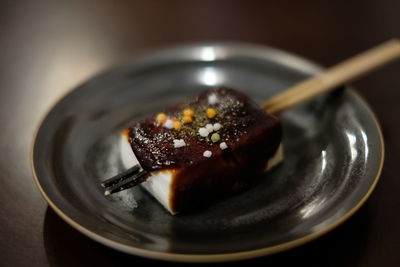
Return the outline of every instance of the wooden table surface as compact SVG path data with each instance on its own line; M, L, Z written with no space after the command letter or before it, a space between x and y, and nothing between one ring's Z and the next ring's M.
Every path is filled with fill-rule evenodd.
M33 181L30 164L30 152L34 132L43 115L63 94L98 72L151 49L189 42L224 40L242 41L268 45L298 54L325 66L329 66L392 37L400 37L400 0L391 0L279 1L73 1L0 1L0 145L0 266L121 266L125 264L151 264L155 261L120 253L97 243L79 233L64 222L50 209L39 193ZM386 142L386 160L381 179L375 191L363 207L348 221L330 233L308 244L280 254L248 261L229 263L234 265L249 264L277 265L288 264L306 264L310 266L400 266L400 172L398 167L400 158L400 61L373 73L354 84L370 104L380 120ZM172 264L156 260L155 264Z

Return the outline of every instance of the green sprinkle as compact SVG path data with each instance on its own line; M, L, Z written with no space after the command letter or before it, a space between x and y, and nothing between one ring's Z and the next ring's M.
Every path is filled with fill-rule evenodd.
M214 141L214 143L219 141L220 139L220 135L217 133L213 133L215 134L212 134L211 139L213 143Z

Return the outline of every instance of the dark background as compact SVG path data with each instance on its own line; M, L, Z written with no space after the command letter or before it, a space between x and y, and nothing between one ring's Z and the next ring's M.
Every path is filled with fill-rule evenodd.
M154 261L123 254L100 245L75 231L50 210L34 185L29 160L34 131L47 110L66 92L98 72L149 50L186 42L230 40L258 43L281 48L308 58L324 66L329 66L392 37L400 37L400 0L326 1L141 1L33 1L0 1L0 229L0 266L121 266L125 262L132 264L150 264ZM235 265L260 263L265 265L352 266L400 266L400 180L398 167L400 156L400 104L400 61L369 75L354 84L370 104L381 122L386 142L386 160L380 182L371 197L356 215L334 231L310 243L283 253L255 260L233 263Z

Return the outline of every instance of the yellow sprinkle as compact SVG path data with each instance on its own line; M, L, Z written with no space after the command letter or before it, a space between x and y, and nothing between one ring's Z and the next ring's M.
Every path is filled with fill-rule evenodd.
M188 109L184 109L183 114L185 116L190 116L190 117L194 116L194 111L192 109L186 108Z
M163 123L167 120L167 117L165 113L160 113L156 116L156 120L160 123L162 124Z
M187 123L191 123L193 120L191 116L187 116L185 115L182 119L182 120L184 124Z
M216 110L212 108L208 108L207 110L207 114L208 118L212 118L216 116L217 112Z
M180 130L182 126L182 124L178 121L174 121L173 124L174 129L176 130Z

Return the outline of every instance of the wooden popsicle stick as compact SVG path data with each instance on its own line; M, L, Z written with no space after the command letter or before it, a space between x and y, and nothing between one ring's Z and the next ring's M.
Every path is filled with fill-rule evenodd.
M393 39L364 52L342 62L328 69L319 75L308 79L294 86L289 88L282 93L275 96L269 99L262 104L262 107L268 112L274 114L281 112L287 109L305 102L320 94L328 91L353 80L390 62L400 58L400 39Z

